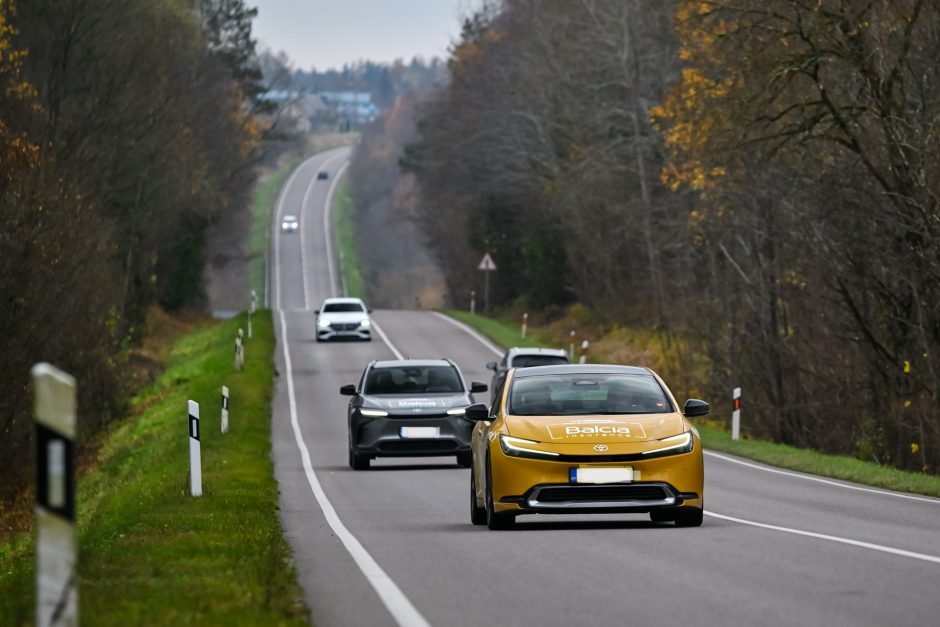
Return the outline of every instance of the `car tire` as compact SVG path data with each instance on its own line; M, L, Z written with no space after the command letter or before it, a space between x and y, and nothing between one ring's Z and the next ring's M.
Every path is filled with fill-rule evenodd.
M487 476L485 496L486 525L491 530L508 530L514 528L515 524L515 517L513 514L496 512L495 509L492 491L492 479L489 458L487 458Z
M703 509L691 507L683 507L675 511L675 523L677 527L697 527L702 525L703 521Z
M660 509L658 510L653 510L648 513L652 522L660 523L665 522L671 522L675 520L675 512L673 511Z
M351 444L349 447L349 466L354 470L366 470L370 468L370 456L357 453Z
M458 452L456 455L458 465L464 468L468 468L472 467L472 452L469 451L465 452Z
M487 523L487 511L485 507L481 507L477 505L475 486L476 476L471 466L470 491L470 518L473 525L483 525Z

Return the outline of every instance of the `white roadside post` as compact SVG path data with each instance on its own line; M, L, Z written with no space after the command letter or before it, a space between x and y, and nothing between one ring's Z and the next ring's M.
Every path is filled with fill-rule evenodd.
M581 345L579 363L584 365L586 362L589 349L589 341L585 339Z
M523 318L521 330L521 338L524 339L526 338L528 316L527 312L523 314Z
M733 402L732 425L732 440L738 440L740 435L740 425L741 403L741 387L737 387L733 389Z
M38 363L32 369L37 450L36 499L37 558L36 571L36 625L78 625L78 597L76 585L75 506L73 460L73 446L76 424L76 386L74 378L46 363Z
M252 323L252 314L256 311L258 298L255 290L251 290L250 296L250 300L248 312L247 336L250 340L253 336Z
M188 409L189 442L190 464L190 491L192 496L197 497L202 496L201 459L200 430L199 405L194 401L188 400Z
M240 371L244 369L244 356L243 335L243 331L239 328L235 343L235 368Z
M470 293L470 312L471 314L475 314L475 290L471 290Z
M221 433L226 434L228 431L229 405L229 388L223 385L221 389Z
M575 339L576 335L575 330L571 330L569 334L570 341L569 348L569 360L574 362L575 346Z
M250 340L253 334L252 327L252 312L250 308L247 314L247 336Z

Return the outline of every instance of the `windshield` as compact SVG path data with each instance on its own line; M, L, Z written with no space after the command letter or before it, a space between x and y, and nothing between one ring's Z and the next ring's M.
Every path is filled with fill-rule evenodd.
M374 368L369 372L364 393L378 395L430 393L459 393L464 391L463 385L455 368L448 366L402 366L398 367Z
M357 303L330 303L323 306L321 310L324 313L355 312L364 312L365 310L361 304Z
M645 375L611 374L569 374L565 375L546 375L513 379L511 387L508 412L515 415L548 416L594 414L629 414L668 413L672 411L671 405L657 381L653 377Z
M523 368L550 365L561 365L570 363L566 356L546 355L518 355L512 359L512 367Z

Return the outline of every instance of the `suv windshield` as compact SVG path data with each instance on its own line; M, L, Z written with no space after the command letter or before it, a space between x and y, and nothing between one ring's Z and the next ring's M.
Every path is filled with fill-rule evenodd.
M549 355L518 355L512 359L512 367L521 368L550 365L561 365L570 363L568 358L563 356Z
M544 416L596 414L629 414L668 413L672 411L671 405L658 383L653 377L645 375L610 374L570 374L566 375L546 375L515 378L511 384L508 412L515 415Z
M369 394L379 395L390 394L448 393L459 393L464 391L463 385L455 368L448 366L397 366L399 367L373 368L367 378L364 393Z
M326 313L353 312L361 312L365 311L362 305L358 303L329 303L331 304L326 304L322 307L321 312Z

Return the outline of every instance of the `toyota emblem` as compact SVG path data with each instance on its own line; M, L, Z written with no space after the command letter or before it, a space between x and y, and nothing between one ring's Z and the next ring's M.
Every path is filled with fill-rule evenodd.
M598 444L593 447L595 451L600 452L604 452L608 450L608 446L603 444Z

